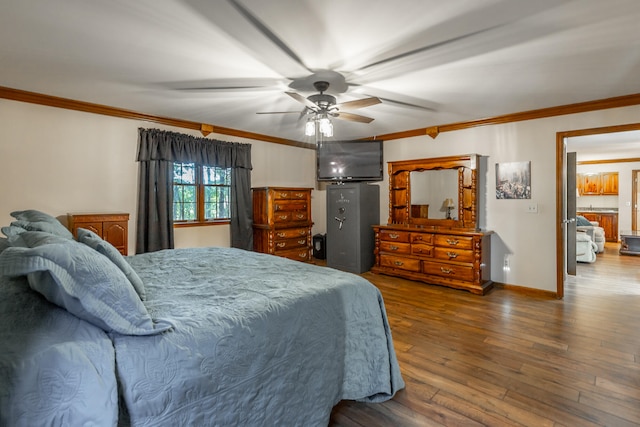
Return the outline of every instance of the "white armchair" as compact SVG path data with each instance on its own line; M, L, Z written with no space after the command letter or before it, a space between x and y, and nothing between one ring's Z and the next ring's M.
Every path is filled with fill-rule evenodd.
M604 228L600 227L599 226L598 222L591 222L591 225L587 226L583 226L579 225L576 228L578 232L584 232L588 233L592 241L596 244L598 253L604 252L605 244L605 233Z
M579 262L583 262L592 263L596 261L596 252L598 248L596 244L592 240L589 234L585 231L580 231L576 233L576 260Z

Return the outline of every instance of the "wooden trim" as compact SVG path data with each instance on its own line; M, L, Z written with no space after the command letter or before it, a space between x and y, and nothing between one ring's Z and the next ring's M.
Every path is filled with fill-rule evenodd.
M517 292L523 295L555 299L559 298L555 292L521 286L501 283L499 282L493 282L494 288L497 288Z
M559 298L563 298L564 292L564 281L565 259L562 229L563 188L564 172L566 168L564 161L564 138L600 134L640 130L640 123L627 124L601 127L558 132L556 134L556 269L557 293Z
M298 147L315 149L315 145L281 138L207 124L146 114L124 109L98 104L47 95L4 87L0 86L0 98L29 103L84 112L134 120L140 120L175 127L199 131L205 136L211 133L215 133Z
M198 222L194 221L184 222L174 222L173 225L174 228L178 228L197 227L206 226L229 225L231 221L229 220L220 220L216 221L210 221Z
M379 139L387 141L389 140L428 135L434 138L440 133L461 130L481 126L502 124L578 113L637 105L640 105L640 94L628 95L578 103L520 112L476 120L440 125L375 136L365 139Z
M615 163L636 162L640 162L640 158L623 158L619 159L615 159L599 160L579 161L575 163L578 165L587 165L604 164Z
M566 168L564 160L564 141L565 135L559 131L556 135L556 210L556 220L555 222L556 234L556 293L558 298L564 298L564 280L566 267L565 258L565 253L563 228L563 218L564 214L563 203L563 186L566 178L564 172Z
M310 149L315 149L315 145L304 142L291 140L207 124L146 114L124 109L20 90L0 86L0 98L103 115L127 119L146 121L176 127L200 131L204 136L215 133ZM362 138L362 140L393 140L428 135L432 138L436 138L440 133L466 129L475 127L508 123L571 114L636 105L640 105L640 93L616 97L521 112L475 120L428 127ZM580 131L574 131L573 136L581 135Z

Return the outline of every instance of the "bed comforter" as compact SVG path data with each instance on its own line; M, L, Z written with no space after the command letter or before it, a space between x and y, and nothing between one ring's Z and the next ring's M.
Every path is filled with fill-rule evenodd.
M146 288L145 306L153 318L168 320L176 327L159 335L135 336L107 333L43 300L16 279L1 279L11 283L11 291L26 298L21 304L32 308L12 312L3 294L0 325L10 322L18 328L2 328L2 339L12 334L15 346L2 359L0 411L15 406L25 411L55 391L57 409L70 404L67 416L73 425L80 425L76 406L84 406L87 396L99 396L101 400L88 406L98 416L96 425L114 425L118 410L116 388L118 383L120 405L119 424L136 426L327 425L332 407L342 399L377 402L389 399L404 385L396 358L382 297L374 286L360 276L272 256L228 248L171 249L126 258L143 280ZM71 394L65 395L60 377L67 382L81 382ZM21 389L20 384L34 384L34 380L47 385L42 389ZM38 379L15 381L11 380L24 375ZM4 387L7 383L12 385L9 397ZM63 357L51 358L57 352L64 352Z

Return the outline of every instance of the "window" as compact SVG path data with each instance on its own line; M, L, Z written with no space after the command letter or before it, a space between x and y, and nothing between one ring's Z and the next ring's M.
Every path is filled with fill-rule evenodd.
M196 224L226 222L230 221L230 200L231 168L225 168L197 165L193 163L174 163L173 186L173 219L176 224Z

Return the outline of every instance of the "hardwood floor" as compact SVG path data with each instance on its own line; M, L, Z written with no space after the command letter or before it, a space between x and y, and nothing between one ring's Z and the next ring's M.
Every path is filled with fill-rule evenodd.
M640 426L640 256L622 256L617 253L618 245L607 243L605 253L599 254L595 264L578 264L578 275L569 278L563 299L526 295L511 290L495 289L483 297L460 291L369 273L363 275L379 288L384 297L398 358L406 385L392 400L383 403L371 404L343 401L333 409L330 425L335 427L382 426L610 426Z

